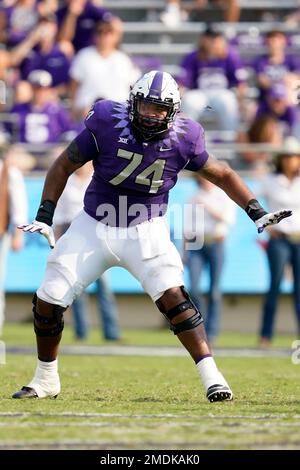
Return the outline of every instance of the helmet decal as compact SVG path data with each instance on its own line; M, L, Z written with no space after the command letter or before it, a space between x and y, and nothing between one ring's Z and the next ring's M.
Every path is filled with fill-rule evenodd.
M163 73L161 72L156 72L156 74L155 74L152 82L151 85L148 96L150 98L160 99L161 97L162 86L163 80Z

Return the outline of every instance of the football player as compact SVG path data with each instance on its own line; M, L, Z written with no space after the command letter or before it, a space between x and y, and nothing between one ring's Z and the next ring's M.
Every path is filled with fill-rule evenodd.
M29 384L13 394L13 399L55 397L61 392L57 361L58 350L63 328L63 312L85 288L111 266L123 266L137 278L170 324L170 328L189 352L195 363L209 401L231 400L233 396L231 389L214 361L207 341L201 313L194 304L184 286L182 261L171 239L163 216L166 210L169 190L176 184L178 173L184 168L195 171L220 187L244 210L255 223L260 233L268 225L277 223L283 218L291 215L291 210L267 214L241 179L233 170L209 156L205 148L203 127L196 122L180 115L180 96L177 83L167 72L151 71L138 80L132 88L127 105L105 100L96 103L85 119L86 129L79 134L53 164L46 177L41 203L34 221L30 224L19 226L26 232L38 232L45 236L53 250L49 256L44 280L33 299L33 312L38 354L38 362L35 374ZM61 237L56 245L51 227L56 204L70 175L78 168L93 159L94 174L85 194L83 211L75 218L67 232Z

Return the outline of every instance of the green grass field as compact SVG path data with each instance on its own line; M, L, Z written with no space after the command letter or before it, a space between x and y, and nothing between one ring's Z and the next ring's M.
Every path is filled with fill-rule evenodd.
M293 365L289 357L271 357L259 358L223 357L217 358L218 364L232 386L236 399L232 402L211 404L207 401L195 368L191 360L184 357L60 356L60 369L62 392L57 400L11 400L11 394L30 380L35 367L35 358L31 355L8 355L5 365L0 365L1 377L0 422L0 448L29 448L166 449L291 449L300 448L300 365ZM130 345L177 345L177 339L167 331L148 332L124 331L124 343ZM9 345L33 345L33 336L29 325L15 326L7 324L3 340ZM219 346L252 347L256 345L256 339L250 335L222 335ZM293 339L289 337L278 338L275 345L289 348ZM63 344L72 344L72 333L67 327ZM96 330L87 343L100 344L99 334Z
M150 346L178 346L179 343L176 337L167 328L152 330L124 330L123 344L127 345ZM32 325L28 323L20 324L5 324L3 339L7 345L22 346L32 346L34 343L34 335ZM221 334L218 339L216 345L218 347L232 348L236 347L241 348L253 348L257 347L257 335L246 333L226 333ZM106 345L110 343L105 341L101 337L99 329L97 327L92 330L88 339L80 342L74 340L72 330L70 326L66 326L63 333L62 345L69 345L79 344L86 345ZM274 348L290 348L292 343L295 339L295 337L288 335L275 336L274 343Z

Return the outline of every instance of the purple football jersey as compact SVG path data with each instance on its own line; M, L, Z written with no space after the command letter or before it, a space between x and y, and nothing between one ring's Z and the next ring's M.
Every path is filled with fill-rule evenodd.
M178 116L172 127L162 139L153 141L144 141L136 137L132 131L129 119L127 105L111 101L104 100L97 103L88 114L85 123L87 129L75 139L81 153L86 161L93 160L94 170L93 178L86 192L84 200L84 208L87 213L94 218L112 226L126 226L135 224L165 214L167 207L169 190L175 185L179 171L185 168L195 171L201 168L209 156L205 149L204 132L200 124L188 118Z

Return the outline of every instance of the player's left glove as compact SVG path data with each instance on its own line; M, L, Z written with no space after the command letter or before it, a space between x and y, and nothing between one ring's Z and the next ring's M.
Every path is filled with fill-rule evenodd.
M258 230L258 233L262 233L267 226L277 224L283 219L292 215L292 211L290 210L283 210L273 213L269 213L267 214L255 221L255 224Z
M292 215L292 210L283 210L273 213L267 213L255 198L249 201L249 202L245 210L248 215L255 224L258 230L258 233L262 233L265 228L270 225L278 224L281 220Z

